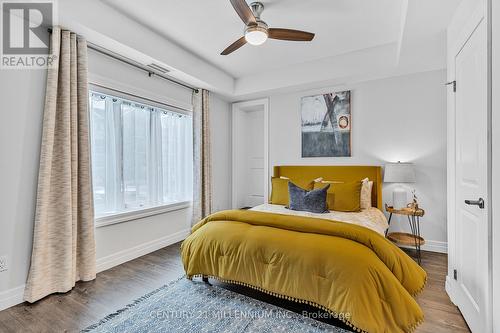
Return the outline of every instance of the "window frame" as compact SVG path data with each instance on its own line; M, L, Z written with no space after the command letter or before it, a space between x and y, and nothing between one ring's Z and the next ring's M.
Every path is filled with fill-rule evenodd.
M184 201L158 206L149 207L145 208L106 215L95 218L95 227L98 228L115 224L136 220L165 213L184 209L192 206L192 201Z
M161 205L142 208L114 213L112 213L94 218L95 228L103 227L135 220L162 214L169 212L185 209L192 206L192 200L187 200ZM146 97L142 97L135 94L107 87L97 84L89 83L88 87L89 93L94 92L112 96L138 103L187 115L193 116L192 109L186 109L182 107L168 104L151 99ZM88 108L90 117L90 109L91 105L89 104Z

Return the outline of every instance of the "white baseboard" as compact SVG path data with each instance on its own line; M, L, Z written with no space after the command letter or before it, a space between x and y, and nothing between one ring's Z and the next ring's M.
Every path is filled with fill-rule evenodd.
M25 300L23 299L25 286L23 283L23 285L1 292L0 293L0 311L16 305L21 303Z
M170 235L166 236L116 253L99 259L97 260L96 265L97 272L101 272L108 269L134 259L175 243L183 240L190 234L190 229L185 229ZM16 305L22 303L24 294L25 284L17 287L0 292L0 311Z
M97 259L96 264L97 272L101 272L126 262L155 251L185 239L190 234L190 229L183 229L183 230L167 236L127 249L115 253L102 258Z
M447 254L448 252L447 246L447 242L428 240L426 240L424 245L421 246L421 250L426 251L441 253ZM412 249L416 248L413 246L400 245L400 247Z
M439 241L428 240L421 248L425 251L443 253L447 254L448 253L448 249L447 242Z

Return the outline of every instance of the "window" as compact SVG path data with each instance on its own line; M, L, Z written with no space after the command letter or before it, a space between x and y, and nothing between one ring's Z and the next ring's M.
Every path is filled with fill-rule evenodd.
M192 119L191 115L149 105L130 99L126 99L90 90L90 101L92 168L95 215L99 217L163 206L192 200L192 161L193 157L192 130Z

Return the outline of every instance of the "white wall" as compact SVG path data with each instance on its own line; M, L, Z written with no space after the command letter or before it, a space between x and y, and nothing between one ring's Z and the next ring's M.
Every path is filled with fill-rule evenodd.
M0 78L0 89L2 105L0 116L0 183L2 187L0 194L0 256L7 255L10 270L0 273L0 309L20 302L30 262L34 211L35 205L46 73L42 70L13 70L2 72ZM103 227L96 228L97 269L102 270L173 243L182 239L188 234L191 221L191 208L183 209L141 219ZM97 83L161 101L189 108L191 104L191 91L157 78L150 78L143 72L89 50L89 80L93 83ZM211 113L214 171L214 208L223 209L230 207L230 142L229 138L230 124L229 104L217 95L211 95Z
M387 162L403 161L416 163L417 183L408 185L417 190L420 204L427 211L422 221L422 235L427 241L427 249L445 251L447 238L446 229L446 89L443 85L446 79L446 72L441 70L355 84L350 86L334 87L270 96L270 167L277 165L382 165ZM300 109L300 98L305 96L335 91L351 89L352 117L352 158L301 158ZM392 201L392 186L385 186L383 192L383 201L388 203ZM402 230L409 231L408 223L401 219L400 223L394 223L390 230Z
M34 211L38 171L44 96L45 88L46 72L42 70L1 70L0 79L0 182L2 189L0 193L0 256L6 255L9 267L8 271L0 272L0 310L9 297L18 297L23 288L12 291L11 289L24 284L27 274L30 260Z

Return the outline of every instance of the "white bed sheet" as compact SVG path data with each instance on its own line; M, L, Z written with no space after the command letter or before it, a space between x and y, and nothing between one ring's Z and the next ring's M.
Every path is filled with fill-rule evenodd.
M325 219L355 224L368 228L377 232L382 235L384 235L388 225L387 219L383 213L378 208L372 207L364 209L359 212L345 212L331 211L328 213L321 214L302 211L296 211L290 210L281 205L267 204L262 204L252 208L250 210L265 212L308 217Z

